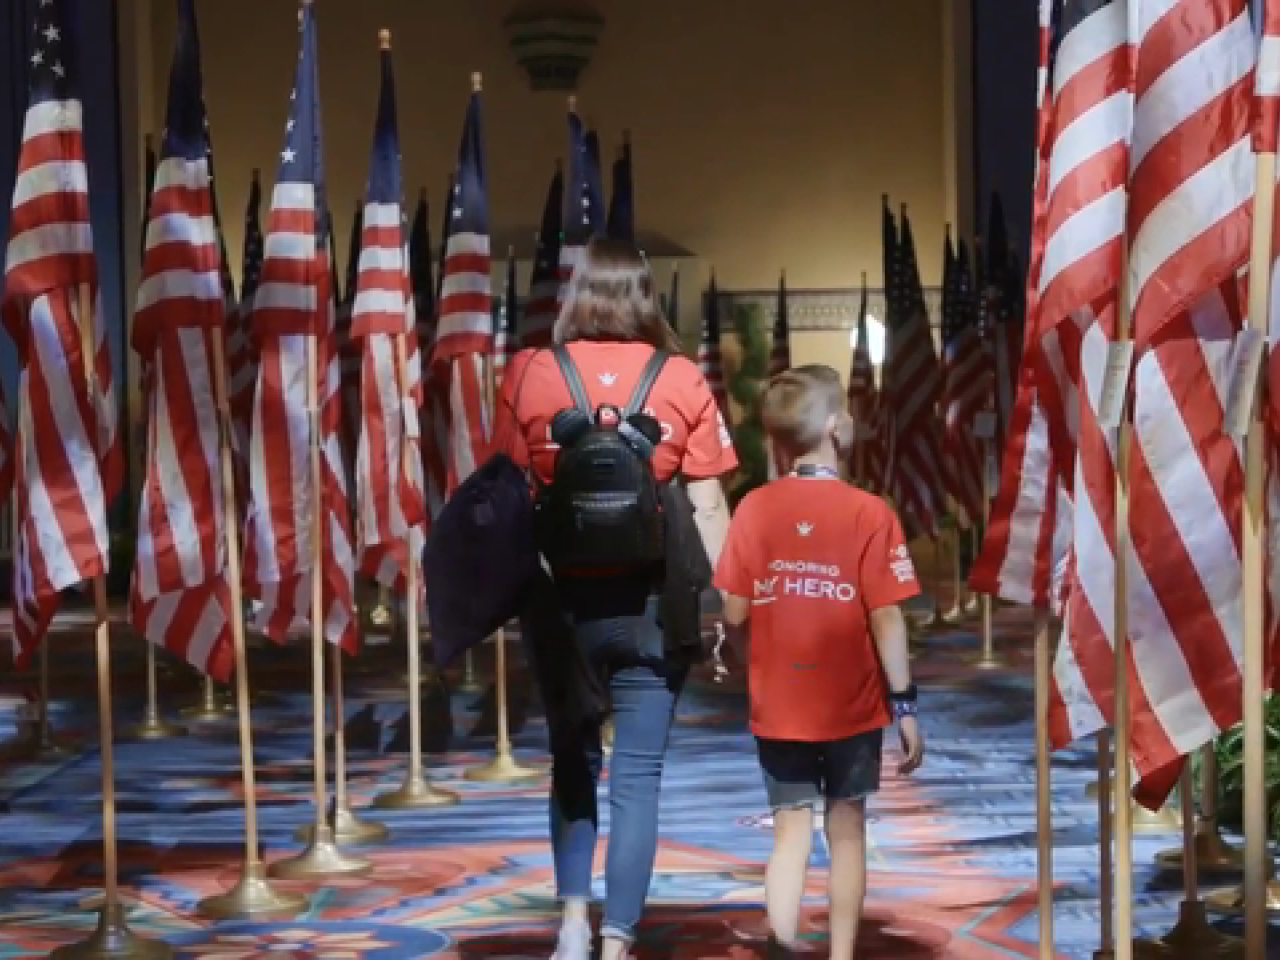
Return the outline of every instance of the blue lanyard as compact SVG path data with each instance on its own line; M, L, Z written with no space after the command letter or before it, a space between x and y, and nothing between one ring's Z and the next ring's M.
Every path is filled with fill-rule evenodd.
M838 472L834 469L825 466L810 464L800 464L791 471L792 476L807 478L829 478L838 479Z

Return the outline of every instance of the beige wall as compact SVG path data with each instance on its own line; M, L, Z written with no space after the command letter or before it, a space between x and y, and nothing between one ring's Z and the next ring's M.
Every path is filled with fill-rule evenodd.
M854 286L865 269L876 284L880 273L879 206L882 191L910 205L926 283L936 283L945 200L943 2L927 0L595 0L607 22L598 49L579 86L580 111L600 129L607 158L626 127L635 143L638 217L642 229L662 234L697 255L703 276L686 276L684 298L690 300L713 265L724 288L771 287L783 267L792 288ZM364 178L377 93L376 30L383 25L393 30L402 146L409 192L425 185L437 201L455 157L470 71L484 72L490 200L495 231L535 227L554 160L565 148L564 97L531 91L507 48L500 24L512 4L491 0L317 0L327 163L341 247ZM251 166L273 179L296 54L296 5L288 0L199 0L206 90L228 240L238 261L242 210ZM171 0L129 0L130 5L150 6L153 95L137 97L159 130L174 25Z

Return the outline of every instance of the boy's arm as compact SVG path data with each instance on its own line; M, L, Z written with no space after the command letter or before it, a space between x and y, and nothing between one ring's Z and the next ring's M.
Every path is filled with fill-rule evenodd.
M915 688L911 681L906 624L898 605L888 605L873 610L870 615L871 630L889 684L891 709L898 726L904 757L898 771L905 775L914 772L922 763L924 747L916 715L916 697Z
M871 631L892 693L905 693L911 686L911 679L907 629L900 606L890 605L872 611L870 615Z

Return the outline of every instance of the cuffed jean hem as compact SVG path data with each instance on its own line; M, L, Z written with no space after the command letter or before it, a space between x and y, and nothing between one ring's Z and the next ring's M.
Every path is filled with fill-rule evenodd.
M629 928L624 928L616 924L612 924L606 920L601 927L600 934L602 938L607 938L619 940L629 945L635 942L635 937L633 929Z

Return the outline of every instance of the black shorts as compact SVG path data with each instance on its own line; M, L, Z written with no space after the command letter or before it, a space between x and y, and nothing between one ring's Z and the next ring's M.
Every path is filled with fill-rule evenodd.
M816 807L824 798L827 802L859 800L879 790L883 729L876 729L838 740L818 742L789 741L757 738L758 753L763 772L770 806L773 810L802 807Z

